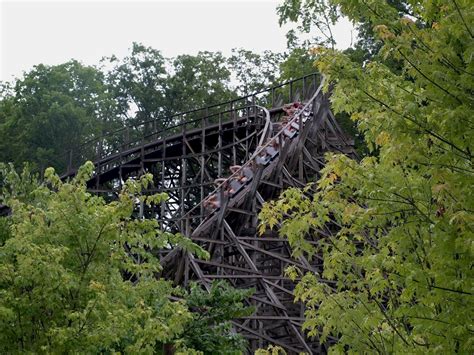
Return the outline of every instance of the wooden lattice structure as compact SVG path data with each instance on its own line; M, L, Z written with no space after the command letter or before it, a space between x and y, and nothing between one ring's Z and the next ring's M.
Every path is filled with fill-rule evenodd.
M200 260L178 249L161 250L163 270L162 276L184 286L194 279L207 288L214 279L225 279L237 288L254 288L257 292L247 301L257 308L253 316L234 320L235 329L249 339L250 351L271 344L281 345L289 353L319 353L324 351L317 339L308 339L301 330L304 312L303 304L294 303L293 295L294 283L284 276L285 267L296 264L301 270L321 272L322 262L317 257L310 262L304 257L293 258L287 242L279 238L276 232L268 231L262 236L257 235L258 213L263 203L278 196L283 189L292 186L300 187L316 179L324 163L323 154L330 150L353 154L353 141L343 133L329 107L328 96L322 92L321 77L315 73L265 91L214 106L179 114L171 118L175 126L159 130L159 121L149 121L134 127L127 127L90 142L68 155L68 171L63 177L73 176L78 165L86 160L95 160L95 176L89 182L90 190L112 199L125 179L139 176L146 172L154 174L154 187L146 193L166 192L170 198L159 206L147 209L137 203L137 217L158 219L163 229L173 232L181 232L210 252L211 260Z

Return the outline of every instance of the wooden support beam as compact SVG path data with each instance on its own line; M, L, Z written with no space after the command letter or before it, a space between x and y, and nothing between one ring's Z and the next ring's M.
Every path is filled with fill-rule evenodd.
M213 179L230 175L228 170L231 165L246 163L254 153L261 137L268 138L279 132L263 131L261 108L255 106L264 96L254 95L226 103L219 109L209 108L173 118L183 123L171 130L156 132L156 119L152 123L154 132L149 132L151 123L146 123L133 133L148 130L141 140L121 142L122 148L108 155L100 155L95 163L96 171L95 180L88 185L96 192L112 196L125 178L136 178L147 171L154 175L154 186L142 193L168 192L169 200L151 208L141 206L139 216L158 220L162 229L172 233L182 232L210 253L211 260L198 260L192 255L179 249L158 251L164 268L163 275L185 286L192 280L197 280L209 291L212 279L225 279L238 288L255 287L256 293L245 301L255 306L257 312L233 324L256 341L251 342L252 350L268 341L282 346L290 352L311 352L318 348L314 343L317 339L306 339L299 328L304 320L304 305L293 303L294 282L283 275L283 270L290 264L309 272L321 271L321 255L309 260L302 256L293 257L288 240L278 238L276 233L263 237L257 236L258 214L263 204L276 196L287 186L302 187L316 177L324 164L323 156L327 150L350 152L350 144L330 110L327 95L314 95L320 83L320 76L309 76L301 81L270 90L273 105L280 106L270 110L270 120L277 123L284 114L282 104L299 96L311 99L313 115L304 120L302 114L298 119L300 130L294 138L279 136L280 150L272 162L254 172L254 178L235 197L223 198L219 210L205 211L202 201L214 188ZM328 236L338 225L332 225L320 235ZM69 176L75 171L69 163ZM319 240L309 240L310 244L317 245Z

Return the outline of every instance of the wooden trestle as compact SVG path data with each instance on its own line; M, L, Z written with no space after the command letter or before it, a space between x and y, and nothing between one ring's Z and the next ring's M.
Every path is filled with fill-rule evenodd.
M234 320L235 329L249 339L249 352L269 344L281 345L289 353L325 353L317 338L307 338L301 329L304 318L304 306L293 299L294 282L283 275L286 266L295 265L305 271L322 272L322 262L317 258L309 262L304 256L293 257L287 241L279 238L276 232L268 231L262 236L257 235L258 214L264 202L276 198L286 188L293 186L300 187L318 178L318 174L324 163L323 154L330 150L353 155L353 141L343 133L330 110L327 94L323 94L320 75L313 74L256 94L218 105L177 115L173 119L176 125L165 130L159 130L159 121L150 121L137 126L120 130L90 142L79 150L69 154L67 178L75 173L74 166L93 157L97 171L89 184L90 189L112 199L125 179L136 177L146 172L154 174L154 186L145 193L167 192L169 200L149 209L137 205L137 217L158 219L164 230L183 233L210 252L211 260L201 260L178 249L161 250L163 270L162 276L185 286L193 279L208 288L214 279L225 279L236 288L255 288L255 293L247 301L257 309L252 316Z

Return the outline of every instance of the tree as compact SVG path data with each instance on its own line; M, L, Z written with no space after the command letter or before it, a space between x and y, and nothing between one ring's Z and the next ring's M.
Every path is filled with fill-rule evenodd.
M211 284L210 291L203 290L201 286L193 284L185 297L187 305L193 313L193 318L187 325L181 336L184 340L186 347L201 351L205 354L226 354L230 353L239 354L244 353L247 344L244 338L240 335L232 331L232 325L230 321L233 319L251 315L254 311L254 307L248 307L244 305L245 300L253 294L254 290L250 289L246 290L239 290L232 288L226 281L215 281Z
M285 350L278 346L270 345L265 349L257 349L257 352L256 350L255 355L285 355L287 354Z
M315 58L308 48L299 47L297 48L293 48L288 56L280 64L280 81L286 81L299 78L304 76L309 75L315 72L314 63Z
M256 53L242 48L238 49L233 48L231 56L227 60L228 66L231 71L236 83L236 91L239 95L244 96L263 90L275 84L280 73L279 66L285 56L284 54L265 51L261 54Z
M114 56L103 59L104 66L113 65L108 70L107 78L111 86L115 88L115 95L120 104L122 115L128 123L137 124L154 119L159 121L159 128L165 128L177 122L168 121L171 116L177 113L207 106L234 98L235 94L229 89L230 73L227 68L225 59L220 52L199 52L196 56L190 55L180 55L175 58L166 58L157 50L138 43L133 43L130 54L120 60Z
M4 90L0 102L0 161L11 162L21 166L23 162L31 162L34 168L40 171L51 165L60 170L64 170L66 166L66 152L72 148L79 145L85 141L99 135L106 130L111 130L116 126L115 117L115 102L109 94L108 89L104 83L102 73L94 67L84 66L76 61L72 61L56 66L37 65L21 79L17 80L12 87Z
M123 120L138 127L134 133L137 137L144 133L157 129L165 129L179 123L179 118L170 118L176 114L208 107L235 99L240 95L246 95L263 89L274 83L279 74L279 65L285 55L266 51L262 55L242 49L233 49L231 57L225 57L219 52L202 51L194 55L183 54L172 58L164 58L160 51L134 42L130 54L120 60L114 56L103 59L109 85L114 88L115 96L119 103ZM203 117L204 112L197 112L196 115L188 114L186 120ZM142 123L154 119L157 124L142 125Z
M310 0L284 0L282 4L277 7L277 13L279 17L279 22L280 26L289 22L296 24L297 32L293 29L287 33L288 43L290 47L306 47L317 44L329 46L333 48L336 43L332 32L332 28L340 17L340 13L337 6L329 0L320 0L316 1ZM298 34L310 34L312 37L301 42L298 37Z
M231 73L227 65L225 57L219 52L214 52L203 51L194 56L185 54L179 55L171 60L172 65L172 69L168 77L168 84L166 92L167 112L171 114L197 109L233 99L237 97L234 91L230 89Z
M121 112L121 116L125 124L135 126L129 139L138 139L143 135L157 130L168 129L173 126L180 123L180 118L171 117L182 112L194 110L236 98L236 94L230 87L231 74L227 67L226 58L219 52L200 52L196 55L180 55L175 58L166 58L157 50L138 43L133 43L130 54L120 60L114 56L103 59L104 68L107 72L107 80L110 86L114 88L115 97L118 101ZM187 114L186 121L195 118ZM203 112L199 112L197 116L202 117Z
M346 49L345 53L350 56L352 60L362 63L367 60L378 60L383 61L387 58L377 56L383 43L374 33L373 29L375 25L374 16L365 16L367 10L378 18L380 9L376 8L378 4L361 4L357 3L341 5L338 1L324 0L285 0L277 8L280 25L290 23L296 24L296 29L289 30L287 34L289 48L309 48L319 45L334 48L336 44L333 32L337 22L347 15L347 11L351 11L353 17L348 18L357 20L352 22L357 31L357 37L354 45ZM406 16L417 17L412 11L410 3L402 0L390 0L391 14L397 14L400 18ZM396 66L397 63L390 63Z
M279 200L268 203L261 213L262 229L278 226L281 236L288 239L295 253L321 254L324 260L321 274L305 273L294 294L307 305L305 327L311 335L319 334L324 342L331 336L339 339L331 350L342 352L419 353L471 353L474 349L471 310L474 306L474 288L472 264L474 216L473 115L474 36L471 26L474 16L474 5L468 1L410 2L411 15L400 18L397 6L385 1L366 2L339 0L332 3L353 21L368 21L374 25L374 33L383 44L379 54L401 64L401 71L383 62L373 61L362 66L343 53L322 48L315 49L318 69L326 75L329 85L334 85L331 101L334 110L347 112L355 120L371 151L371 155L358 162L338 154L329 154L319 182L304 189L291 189L283 193ZM301 272L293 269L287 271L293 277ZM316 240L317 244L307 242L306 237Z
M165 93L167 86L167 81L166 60L159 50L134 42L129 55L121 59L117 58L115 55L108 57L102 59L103 69L106 73L107 82L113 89L114 97L119 102L120 113L123 120L126 124L139 124L145 121L161 118L164 120L170 112L165 111L166 104ZM163 121L162 128L170 123Z
M149 220L140 221L131 219L135 195L150 181L148 176L137 182L129 181L117 202L106 204L101 198L87 193L85 182L92 172L93 164L88 162L71 183L62 183L52 169L46 170L46 178L51 187L36 185L32 192L33 196L29 202L22 202L8 185L8 181L19 181L13 170L2 169L3 181L7 182L3 188L3 196L7 196L7 203L13 210L8 225L9 236L1 247L0 306L1 352L64 352L74 349L86 352L117 351L151 351L182 330L185 322L191 318L183 303L169 301L168 296L174 291L168 282L154 280L153 273L159 270L158 260L142 246L154 247L179 242L174 236L157 231L157 224ZM122 277L123 271L134 276L126 280ZM164 196L155 196L155 202Z
M208 346L184 332L197 324L201 325L200 334L208 340L215 336L222 342L219 348L226 352L239 351L244 341L227 329L213 329L212 325L221 326L231 316L245 313L245 307L240 302L247 292L233 290L217 284L207 299L195 286L187 300L172 301L171 296L180 296L184 293L169 282L154 277L160 269L159 260L154 252L158 248L179 247L205 258L207 253L183 236L160 231L156 220L132 219L132 213L138 198L148 204L159 203L166 195L140 196L141 191L151 182L151 176L146 175L135 181L129 179L116 202L106 203L102 198L86 192L86 182L93 171L93 164L88 161L71 182L62 182L50 167L45 174L46 183L39 183L28 171L19 176L12 167L0 165L0 203L11 207L11 216L0 218L0 352L5 353L30 352L88 352L161 353L165 345L172 345L177 352L197 353L191 346ZM222 308L216 305L224 298L222 305L229 306L229 298L238 302L223 314L207 308L204 312L205 318L191 312L197 306ZM204 323L200 319L208 319L214 322Z

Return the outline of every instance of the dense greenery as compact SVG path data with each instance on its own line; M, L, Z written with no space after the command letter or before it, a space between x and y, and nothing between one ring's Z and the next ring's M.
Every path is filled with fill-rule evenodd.
M103 58L99 66L86 66L74 60L60 65L50 66L39 64L11 83L2 83L0 94L0 161L11 162L18 167L28 161L34 170L42 172L49 165L61 172L65 171L69 160L69 152L82 144L127 125L140 126L129 131L127 139L132 140L154 130L166 128L181 122L171 116L181 112L198 109L234 99L264 89L279 81L293 79L312 72L311 57L306 50L295 49L289 54L280 54L267 51L261 54L242 49L235 49L228 58L217 52L200 52L195 55L179 55L174 58L165 58L159 50L134 42L128 55L122 58L112 56ZM101 154L102 148L89 145L84 155L93 158ZM120 137L111 136L107 145L115 145L124 133L118 133ZM149 120L156 120L154 124L140 125Z
M103 199L87 192L85 183L92 173L93 165L89 162L83 166L73 181L63 183L51 168L47 170L44 183L39 183L28 171L19 176L12 167L0 165L1 187L0 204L6 204L12 208L11 216L0 218L0 353L60 353L74 351L89 353L114 352L137 353L160 353L167 347L183 353L235 353L243 350L245 341L230 329L228 320L253 312L241 303L251 292L234 290L223 283L213 284L209 295L196 285L188 293L156 277L160 269L159 260L153 252L158 248L180 247L206 259L207 253L183 236L161 232L155 220L138 220L131 217L137 199L144 199L147 204L159 203L166 194L143 197L139 196L141 190L150 184L151 176L146 175L137 181L128 181L116 202L105 203Z
M0 169L0 206L7 205L13 210L10 216L0 218L0 345L0 352L66 352L72 349L88 352L158 352L177 351L211 353L241 353L247 343L233 332L229 320L252 313L242 302L252 292L235 290L222 282L212 284L208 293L195 284L189 291L174 287L169 282L158 279L160 265L152 250L173 245L203 255L203 251L183 237L160 232L154 220L135 220L130 216L141 189L151 183L147 175L139 181L128 181L117 202L109 203L86 192L85 182L92 172L92 165L87 163L72 182L61 182L52 169L47 169L44 184L26 170L20 175L10 166L2 165ZM266 51L261 55L243 49L235 50L228 59L220 53L201 52L196 55L181 55L171 59L163 57L160 51L135 43L125 58L108 57L102 60L100 67L83 65L75 60L56 66L38 65L12 83L3 83L0 100L0 161L12 162L19 166L28 161L32 171L41 172L48 166L65 171L69 150L126 125L136 125L151 119L158 119L159 126L144 129L160 129L178 123L169 118L176 113L214 104L264 89L279 80L296 78L313 70L307 52L295 52L285 61L286 55ZM147 198L147 203L157 203L164 195ZM90 157L101 153L91 146ZM302 66L293 67L301 55Z
M122 117L130 123L137 123L153 119L160 119L162 129L174 123L168 120L171 115L207 106L235 98L237 94L230 88L230 79L231 73L228 67L227 60L221 53L199 52L196 56L183 54L171 59L164 58L159 50L134 43L128 56L120 59L114 56L102 59L103 69L106 73L107 81L119 104Z
M78 61L71 61L64 64L53 66L37 65L11 86L7 85L3 88L0 104L0 161L8 161L18 163L33 162L36 168L41 171L49 166L64 167L60 164L65 161L65 155L68 150L99 134L104 131L113 129L115 123L108 121L114 119L116 112L116 105L105 84L103 73L95 68L81 65Z
M289 47L303 48L310 48L316 46L322 46L334 49L336 42L334 36L337 22L347 16L352 21L358 36L353 35L351 46L343 51L353 60L361 63L365 60L376 58L384 60L379 55L382 42L374 33L374 16L365 16L367 11L378 17L379 11L377 4L357 3L349 4L350 8L343 9L340 1L322 0L284 0L277 8L280 25L290 23L296 26L287 33ZM408 16L417 17L412 11L410 3L402 0L390 0L391 14L399 17ZM350 11L358 17L354 22L354 18L346 12Z
M474 349L472 314L474 307L473 243L474 239L474 172L472 152L474 148L474 91L473 36L474 6L473 1L406 1L411 15L401 16L398 5L385 1L332 0L327 3L357 23L369 23L373 28L376 40L382 43L378 57L362 65L346 54L330 49L318 48L314 52L318 69L327 75L328 83L334 85L332 100L334 110L349 113L363 135L371 151L370 155L358 162L341 155L329 154L320 181L303 189L291 189L283 193L279 200L268 203L262 212L262 229L278 227L281 236L289 239L295 253L321 254L324 260L324 270L321 275L306 273L296 288L296 297L307 304L305 327L311 335L320 334L322 341L332 336L340 340L330 349L336 352L423 353L472 353ZM317 245L306 243L306 237L316 238ZM300 273L293 268L287 272L293 277ZM291 2L298 7L302 2Z
M254 311L254 307L245 307L243 304L244 299L252 295L253 290L237 290L231 287L224 281L219 281L213 283L208 291L203 289L197 284L192 285L189 293L185 295L186 303L189 308L193 313L193 319L186 325L185 330L181 336L186 347L201 351L205 354L213 354L244 353L247 344L242 336L232 332L230 320L241 317L251 315Z
M286 271L290 277L302 276L294 295L307 304L305 329L322 340L337 339L329 350L342 353L472 353L474 349L472 314L474 307L474 199L473 134L474 80L474 2L467 0L408 1L360 0L284 0L278 9L281 23L296 22L300 33L313 34L316 27L317 37L304 41L296 31L289 32L290 54L265 52L261 55L239 48L229 57L209 52L166 58L158 50L135 43L125 58L105 57L100 67L85 66L75 60L56 66L37 65L13 83L2 84L0 102L0 161L17 163L31 162L33 171L43 171L48 165L64 170L67 150L119 127L158 118L161 129L174 124L172 114L225 101L314 71L314 61L332 89L332 105L339 118L351 117L370 152L360 161L329 153L320 180L302 189L288 189L275 201L267 203L261 213L261 229L278 228L281 236L288 239L295 254L322 255L324 262L322 274L304 273L294 268ZM177 246L205 258L207 254L187 238L160 231L155 220L140 220L130 217L139 198L150 204L159 203L165 194L140 198L140 191L152 182L148 174L136 181L128 181L115 203L87 193L85 183L94 167L88 162L71 182L61 182L52 168L46 170L44 183L26 170L20 176L11 166L0 165L0 205L11 206L11 216L0 218L0 349L1 353L79 351L89 353L123 352L240 353L246 342L231 330L230 320L253 312L242 303L251 291L238 291L221 282L211 285L209 292L194 284L187 291L159 278L160 266L155 249ZM332 27L341 16L347 16L360 31L356 46L343 52L334 50ZM259 353L278 354L281 349L273 346ZM307 52L314 42L325 46Z

